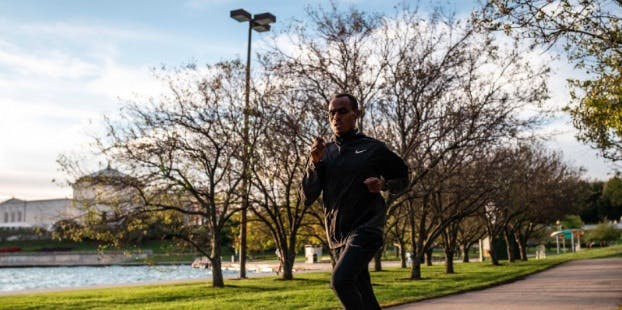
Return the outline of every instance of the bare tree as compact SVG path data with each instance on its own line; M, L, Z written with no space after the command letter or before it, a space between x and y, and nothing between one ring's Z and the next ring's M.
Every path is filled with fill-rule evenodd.
M510 199L504 207L512 210L516 215L509 220L504 237L508 246L515 243L521 260L527 260L527 241L535 234L544 229L546 225L565 214L569 214L576 210L574 201L578 200L578 194L574 189L578 183L580 175L578 171L570 167L563 162L559 154L548 151L538 144L530 146L521 145L513 153L513 169L506 171L505 177L511 184L507 189L511 192L504 195ZM510 261L514 260L513 249L507 248Z
M515 45L502 46L486 33L478 33L468 21L458 21L444 16L438 12L429 19L422 18L416 10L404 9L392 17L367 15L355 10L341 12L333 5L330 10L309 9L312 30L305 24L288 30L288 49L273 49L270 54L275 60L273 68L296 80L299 89L308 94L311 102L325 102L334 91L348 91L360 98L365 113L359 125L373 135L386 141L388 145L407 161L412 171L409 194L389 199L388 217L400 206L409 208L408 215L416 216L411 225L411 238L419 238L411 243L416 254L412 277L420 278L419 264L423 254L438 235L420 230L439 223L425 223L428 218L425 207L438 183L452 174L449 170L430 179L427 174L443 161L453 168L467 154L467 150L502 144L522 129L533 123L533 119L519 119L516 115L524 106L540 104L546 97L546 68L535 68L521 54ZM317 115L324 113L321 105Z
M466 263L470 261L470 250L475 243L485 236L485 225L480 218L474 215L466 218L462 219L460 226L458 228L458 243L461 248L463 253L463 257L462 261ZM481 251L483 249L478 249Z
M183 215L185 219L172 227L168 234L189 244L208 258L212 269L214 287L224 286L221 264L221 242L223 229L239 203L239 187L241 174L240 157L242 146L238 133L243 110L241 106L244 77L244 67L237 61L220 63L202 68L191 65L178 69L161 72L164 81L168 83L169 91L158 100L126 102L119 115L106 121L107 127L105 134L97 139L96 152L106 157L131 178L123 186L132 188L141 202L120 210L119 218L123 219L143 214L170 212ZM72 167L65 167L65 171L71 171Z
M407 265L407 259L406 255L408 246L409 234L410 232L408 222L408 218L406 215L406 208L394 208L394 211L390 215L387 220L387 224L385 232L385 241L392 241L394 246L396 246L398 250L398 255L400 259L401 267L406 269Z
M265 77L261 96L259 96L259 113L264 123L255 148L255 158L253 168L254 207L251 209L255 216L267 225L274 239L283 269L282 279L293 279L293 268L299 236L299 232L304 225L310 206L305 206L299 195L300 183L308 162L308 142L323 130L318 124L312 111L307 108L307 103L311 98L303 91L295 86L294 79L287 78L286 73L282 74L278 71L268 71L279 78ZM266 57L264 64L268 65Z
M489 171L491 163L486 162L485 158L474 158L472 162L461 161L462 168L449 169L454 172L452 177L448 178L440 184L437 192L435 193L431 212L440 224L433 228L429 233L436 234L435 230L439 230L444 251L445 258L446 274L454 273L453 261L460 244L458 237L465 218L471 217L475 214L490 200L490 196L494 193L495 185L491 183L489 179L490 173Z
M509 140L522 130L534 124L534 119L518 119L517 114L527 105L538 106L546 97L545 79L548 68L536 68L526 60L516 46L504 46L494 40L490 34L476 32L468 20L460 21L445 17L439 13L428 19L421 18L415 11L403 11L383 27L385 42L378 45L392 47L391 53L385 55L386 63L382 78L383 86L380 98L368 107L370 127L406 160L411 170L411 190L409 194L393 202L392 206L403 206L409 208L409 216L415 216L411 226L415 257L411 278L420 278L420 264L424 255L438 235L427 231L433 225L446 225L440 222L426 223L430 218L429 205L439 184L454 173L446 167L459 167L458 163L476 149L487 148L491 149ZM444 173L429 174L440 164L446 165Z
M302 230L302 233L310 240L314 240L318 242L325 249L331 249L328 241L327 234L325 228L325 223L324 219L325 215L321 199L318 199L311 205L308 211L308 216L305 221L305 225ZM328 253L330 257L331 263L334 266L336 262L333 251L328 250Z
M326 9L321 7L309 7L305 10L310 21L304 21L291 25L281 37L287 40L286 48L280 48L277 44L270 54L276 59L280 60L277 65L297 81L298 88L307 93L309 97L316 98L310 103L321 103L315 106L324 108L323 103L328 101L330 96L338 92L349 92L359 100L359 108L363 116L359 119L358 126L360 130L364 130L367 107L375 98L382 87L380 78L384 65L382 56L388 50L390 46L382 45L383 41L377 38L377 30L382 18L380 14L370 14L351 8L346 11L342 11L332 2L330 8Z

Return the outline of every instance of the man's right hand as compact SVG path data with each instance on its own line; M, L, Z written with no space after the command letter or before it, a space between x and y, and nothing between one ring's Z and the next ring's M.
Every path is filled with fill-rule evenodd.
M320 137L315 137L311 146L311 151L310 149L311 157L313 163L317 163L321 161L323 156L323 154L325 147L324 139Z

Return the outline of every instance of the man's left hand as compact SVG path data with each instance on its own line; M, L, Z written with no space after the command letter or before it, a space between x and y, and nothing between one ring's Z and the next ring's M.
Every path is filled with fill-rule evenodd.
M370 177L366 179L365 178L364 183L368 189L370 193L378 193L383 189L384 185L384 179L380 178L372 177Z

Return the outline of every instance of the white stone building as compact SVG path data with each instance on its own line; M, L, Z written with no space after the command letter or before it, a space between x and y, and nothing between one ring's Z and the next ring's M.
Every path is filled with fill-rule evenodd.
M37 227L50 230L54 224L60 220L73 219L79 222L87 207L99 213L103 220L115 214L137 206L142 202L135 187L139 186L138 181L108 166L104 169L77 179L73 185L73 199L68 198L41 200L22 200L13 198L0 203L0 229L13 228L32 228ZM204 225L204 218L197 215L185 215L185 221L195 225ZM195 211L198 207L191 198L179 200L180 204Z
M53 224L62 219L75 217L77 214L77 209L73 207L73 203L72 199L65 198L59 199L37 200L22 200L13 198L0 203L0 228L4 229L9 228L32 228L37 227L44 228L49 230Z
M98 204L98 208L106 208L102 205L99 205L101 201L119 201L128 200L122 197L128 197L129 192L119 180L128 177L114 169L107 167L107 168L86 176L79 178L75 183L73 187L73 195L74 199L67 198L38 200L24 200L13 198L0 203L0 229L31 228L39 227L50 230L54 224L60 220L67 219L74 219L78 220L84 210L83 205L93 203Z

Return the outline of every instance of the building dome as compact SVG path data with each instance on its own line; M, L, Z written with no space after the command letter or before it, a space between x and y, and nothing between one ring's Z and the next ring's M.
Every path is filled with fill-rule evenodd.
M76 180L75 185L83 185L83 183L90 185L100 184L107 185L127 185L136 183L136 179L113 168L112 169L109 163L106 168L87 175L81 177Z

